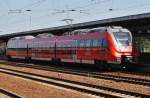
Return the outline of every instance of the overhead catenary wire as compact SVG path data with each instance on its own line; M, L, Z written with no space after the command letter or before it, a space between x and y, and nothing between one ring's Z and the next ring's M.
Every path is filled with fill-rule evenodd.
M69 21L67 20L75 20L68 17L71 11L72 12L79 12L81 14L91 15L90 14L88 11L91 9L87 9L85 10L84 8L95 5L102 3L104 3L109 1L111 0L100 0L98 1L94 2L96 1L88 2L88 4L84 5L85 6L81 5L83 6L73 7L69 9L67 8L66 10L62 9L64 10L53 9L57 12L52 13L53 15L58 14L67 13L67 17L69 18L65 19L65 20ZM63 18L62 20L64 20ZM72 21L71 22L72 24ZM68 23L68 22L67 21L67 23Z
M48 0L39 0L33 3L31 3L20 8L14 9L9 8L8 12L7 12L4 14L0 15L0 18L4 16L7 16L10 10L15 11L20 10L19 12L20 14L20 11L29 9L33 8L32 9L35 7L38 7L40 5L44 2Z
M8 12L1 15L0 14L0 18L4 16L6 17L11 13L16 13L14 14L18 13L22 13L23 10L25 13L25 10L29 10L27 9L37 7L40 5L44 2L48 0L39 0L33 3L31 3L22 7L22 8L11 10L12 9L8 10ZM7 27L7 23L6 23L2 25L0 25L1 26L2 26L6 25ZM10 18L14 18L16 17L12 17ZM9 13L9 11L10 11L10 12Z
M131 12L131 9L136 10L135 8L138 8L147 7L145 6L149 7L150 5L150 3L142 3L144 4L139 4L129 5L125 7L119 8L114 8L114 6L112 6L102 11L101 11L97 9L92 9L96 11L96 14L94 12L94 15L101 15L101 16L107 14L108 13L112 14L110 13L117 12L121 11L120 12L122 11L126 11L130 10ZM80 18L80 20L84 19L86 17L87 18L91 16L82 16L77 18L79 19ZM114 0L113 3L114 5ZM91 14L93 15L92 12Z
M37 7L37 3L38 5L41 4L43 2L47 1L45 0L39 0L33 3L31 3L21 8L16 10L12 10L12 12L7 11L9 12L7 13L3 13L5 14L0 15L0 18L4 16L5 17L6 17L11 13L22 13L23 8L24 10L24 11L28 9L28 7L33 7L31 8L36 7ZM7 23L9 22L4 23L6 24L0 25L1 26L7 25ZM15 18L14 16L13 18ZM35 7L35 5L36 5L36 6ZM11 16L11 18L12 18L12 17Z

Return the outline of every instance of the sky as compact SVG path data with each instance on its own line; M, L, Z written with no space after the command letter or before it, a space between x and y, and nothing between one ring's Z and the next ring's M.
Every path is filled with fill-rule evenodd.
M69 24L73 23L73 24L92 21L105 19L124 16L137 14L146 13L150 12L150 0L0 0L0 35L8 34L27 31L46 28L55 27ZM67 21L66 19L70 19ZM68 21L71 20L73 21L71 22L72 21Z

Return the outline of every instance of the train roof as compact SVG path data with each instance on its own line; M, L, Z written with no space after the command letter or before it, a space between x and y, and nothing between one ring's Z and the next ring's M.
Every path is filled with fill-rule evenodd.
M75 30L71 32L67 32L63 35L78 35L87 33L89 30L90 29L77 29L79 30Z
M89 33L97 32L101 32L114 31L119 31L120 30L127 31L127 30L120 26L103 26L105 27L100 27L88 29L81 29L75 30L71 32L66 32L62 35L69 35L67 36L72 35L79 35Z
M51 33L41 33L43 34L39 34L35 37L40 38L45 38L50 37L54 37L55 35Z
M34 39L35 37L31 35L27 35L27 36L16 37L9 39L11 40L15 40L28 39Z

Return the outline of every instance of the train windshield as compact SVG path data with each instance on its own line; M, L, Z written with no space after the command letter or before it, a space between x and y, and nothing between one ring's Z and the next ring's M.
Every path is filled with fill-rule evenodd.
M132 41L131 37L130 32L113 32L114 36L116 40L120 47L121 46L129 46L131 43L131 39Z

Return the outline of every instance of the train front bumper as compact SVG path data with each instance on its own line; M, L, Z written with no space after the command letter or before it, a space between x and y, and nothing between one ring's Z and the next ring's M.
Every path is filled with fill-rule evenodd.
M130 55L122 55L121 58L121 63L129 63L130 61L130 64L133 60L133 57Z

